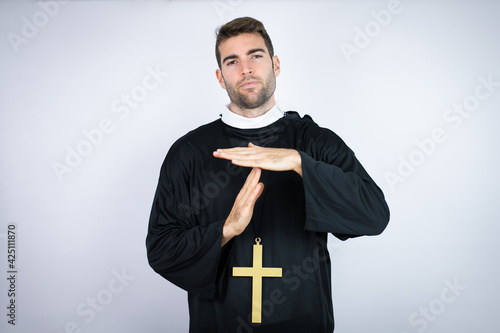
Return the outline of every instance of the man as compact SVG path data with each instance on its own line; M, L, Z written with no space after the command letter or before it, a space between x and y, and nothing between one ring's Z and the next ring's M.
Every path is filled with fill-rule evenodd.
M389 211L382 192L359 163L352 152L336 134L315 124L309 116L301 117L295 112L283 112L276 106L274 96L276 78L280 72L280 62L273 49L271 41L261 22L247 17L233 20L218 29L215 54L219 65L216 75L221 87L227 90L230 100L219 119L190 132L178 140L170 149L163 165L152 209L147 239L148 260L152 268L168 280L187 291L190 316L190 332L293 332L333 332L334 326L331 293L331 268L327 245L327 232L343 240L357 236L381 234L388 222Z

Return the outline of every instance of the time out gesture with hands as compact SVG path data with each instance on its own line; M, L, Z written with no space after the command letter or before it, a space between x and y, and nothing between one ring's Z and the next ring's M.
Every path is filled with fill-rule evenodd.
M291 170L296 172L302 177L301 157L298 151L293 149L271 148L262 147L249 143L248 147L240 147L224 149L219 149L213 152L214 157L229 160L236 165L253 168L236 198L231 211L224 224L223 231L222 246L224 246L229 240L243 232L250 222L253 214L253 210L255 203L260 196L264 188L264 184L259 182L262 169L274 171L287 171Z

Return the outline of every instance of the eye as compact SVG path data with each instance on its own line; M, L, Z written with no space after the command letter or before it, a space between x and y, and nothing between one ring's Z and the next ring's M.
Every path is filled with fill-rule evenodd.
M228 62L227 61L226 66L230 66L235 64L236 62L237 61L233 60Z
M257 58L258 59L263 57L263 56L259 54L256 54L251 57L253 58Z

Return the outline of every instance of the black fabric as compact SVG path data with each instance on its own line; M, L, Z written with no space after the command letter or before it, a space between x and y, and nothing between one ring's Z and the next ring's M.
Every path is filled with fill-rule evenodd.
M327 232L343 240L363 235L375 235L384 231L389 219L389 211L382 192L355 158L354 154L336 134L327 129L321 128L307 116L301 117L295 112L287 112L283 118L262 129L237 129L224 124L220 119L200 127L181 138L171 147L162 166L157 191L154 199L146 243L149 262L152 268L165 278L188 292L191 333L251 332L324 333L333 331L334 325L331 292L331 264L327 246ZM255 205L263 214L255 214L250 226L240 235L221 248L222 230L225 221L250 169L233 166L231 162L213 157L212 152L217 149L248 145L248 141L260 146L297 149L301 153L303 177L291 171L283 172L263 171L262 179L266 190ZM252 266L253 245L256 234L255 225L260 225L258 233L262 240L264 267L282 267L283 278L263 278L263 301L262 324L251 325L252 278L232 276L232 267Z

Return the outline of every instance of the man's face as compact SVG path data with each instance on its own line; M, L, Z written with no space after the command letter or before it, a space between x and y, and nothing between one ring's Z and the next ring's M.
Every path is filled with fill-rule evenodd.
M262 36L257 33L245 33L229 39L219 45L219 49L221 57L221 68L216 71L217 78L222 88L226 89L232 103L243 109L255 109L261 106L272 98L276 87L276 78L281 70L277 56L271 58Z

